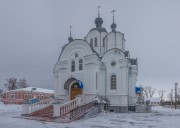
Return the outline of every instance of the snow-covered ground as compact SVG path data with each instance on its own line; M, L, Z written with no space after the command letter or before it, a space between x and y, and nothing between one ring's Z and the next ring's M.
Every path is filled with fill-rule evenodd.
M153 107L153 109L152 113L109 113L103 114L105 113L100 113L98 116L84 120L80 120L73 122L65 124L59 123L46 122L42 122L31 120L27 120L18 118L14 118L21 114L21 106L17 105L4 105L0 103L0 128L33 128L31 127L38 128L180 128L180 110L177 110L159 107Z

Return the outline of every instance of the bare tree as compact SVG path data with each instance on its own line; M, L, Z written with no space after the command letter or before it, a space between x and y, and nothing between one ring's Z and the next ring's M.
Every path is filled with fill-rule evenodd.
M17 87L20 88L25 88L29 86L27 83L25 78L22 79L21 78L17 84Z
M7 84L6 82L5 87L9 90L14 90L18 88L17 85L17 79L15 78L9 78L11 79L7 79Z
M143 87L143 95L148 98L149 96L149 94L147 90L147 86Z
M19 83L16 78L10 78L8 79L7 80L7 84L6 82L5 87L9 90L14 90L20 88L24 88L29 86L24 78L19 80Z
M153 88L150 86L145 86L143 87L144 95L148 98L149 97L153 97L153 96L155 92L155 88Z
M163 90L159 90L158 93L161 101L161 105L164 99L164 90L162 89Z
M173 101L174 95L172 93L169 93L168 92L167 97L169 101Z

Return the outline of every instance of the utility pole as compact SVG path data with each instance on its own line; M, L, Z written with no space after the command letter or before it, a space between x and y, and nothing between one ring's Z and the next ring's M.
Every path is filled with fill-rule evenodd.
M173 97L172 99L173 95L173 89L171 89L171 109L172 107L172 101Z
M177 104L179 105L180 101L180 88L178 88L179 90L177 96L178 96L178 100Z
M177 109L177 87L178 83L175 83L175 109Z

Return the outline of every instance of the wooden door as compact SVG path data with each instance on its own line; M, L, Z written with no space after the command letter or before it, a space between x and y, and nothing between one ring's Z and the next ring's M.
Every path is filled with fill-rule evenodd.
M76 95L80 94L81 96L82 92L82 89L80 88L71 88L71 100L75 99L76 97Z

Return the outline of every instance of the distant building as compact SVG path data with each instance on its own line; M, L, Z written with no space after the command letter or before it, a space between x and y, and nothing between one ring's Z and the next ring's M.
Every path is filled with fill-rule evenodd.
M54 96L54 91L52 90L40 88L32 87L26 87L28 88L24 88L8 91L3 93L3 97L2 102L6 104L21 104L26 103L27 100L34 98L40 101L47 99L52 96Z
M149 101L149 104L153 106L157 106L160 105L161 100L159 99L161 98L145 98L145 102L148 101Z

